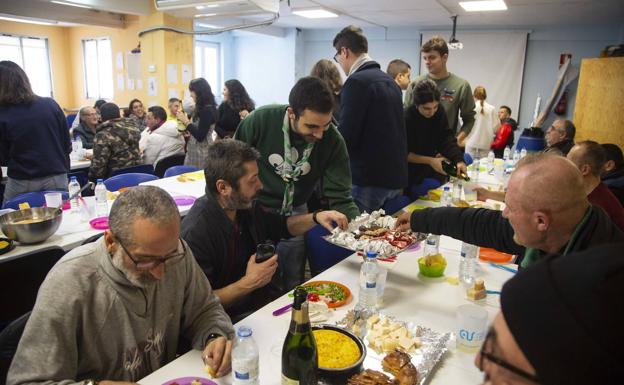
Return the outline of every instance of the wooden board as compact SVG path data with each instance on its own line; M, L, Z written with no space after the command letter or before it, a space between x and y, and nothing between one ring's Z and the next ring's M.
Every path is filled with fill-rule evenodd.
M592 140L602 143L615 143L624 149L624 57L610 58L582 59L581 68L573 121L577 129L575 141Z

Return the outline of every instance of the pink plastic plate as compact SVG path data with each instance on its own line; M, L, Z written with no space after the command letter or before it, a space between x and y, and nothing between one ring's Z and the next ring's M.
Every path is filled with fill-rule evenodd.
M109 228L108 223L108 217L99 217L93 219L89 222L92 228L98 230L106 230Z
M183 378L179 378L167 381L168 382L163 383L163 385L175 385L173 384L182 385L190 385L194 381L198 381L203 385L217 385L216 383L208 379L199 377L181 377Z
M196 200L196 198L192 196L183 195L181 196L177 196L173 197L175 203L179 206L185 206L192 205Z

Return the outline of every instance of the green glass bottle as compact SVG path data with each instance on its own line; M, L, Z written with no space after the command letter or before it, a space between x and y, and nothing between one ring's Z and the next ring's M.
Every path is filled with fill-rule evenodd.
M282 351L282 385L317 385L317 379L318 357L316 344L310 324L308 311L307 292L303 287L297 287L294 292L294 301L292 311L292 317L288 333L285 339Z
M445 172L451 177L457 177L457 169L456 165L449 163L445 161L442 161L442 167ZM466 181L470 181L470 180L469 176L465 173L462 172L459 177L460 178Z

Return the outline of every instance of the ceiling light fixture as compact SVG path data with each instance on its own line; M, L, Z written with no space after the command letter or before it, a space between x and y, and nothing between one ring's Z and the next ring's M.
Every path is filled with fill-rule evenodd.
M504 1L505 0L486 0L484 1L465 1L459 2L460 6L467 12L472 12L495 11L506 10L508 9Z
M198 10L201 10L211 8L215 8L219 6L219 4L210 4L208 5L201 5L194 7Z
M53 26L59 24L56 22L50 22L40 21L28 19L16 18L10 17L0 16L0 20L2 20L14 22L27 23L31 24L44 25Z
M322 8L315 8L313 9L303 9L293 10L292 13L299 16L306 18L312 19L327 18L331 18L338 17L338 14L329 11Z
M463 48L463 44L458 40L456 38L456 29L457 15L454 15L450 17L453 21L453 25L452 34L449 40L448 45L449 49L454 50L460 50Z
M197 18L210 17L218 15L215 13L208 13L206 14L198 14L193 17Z
M92 9L92 7L82 4L73 3L69 2L55 0L51 0L51 3L53 3L61 5L71 6L81 8Z

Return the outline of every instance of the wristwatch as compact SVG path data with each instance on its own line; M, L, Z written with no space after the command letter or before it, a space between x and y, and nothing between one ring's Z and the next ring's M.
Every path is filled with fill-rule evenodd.
M323 210L317 210L313 212L313 216L312 217L314 223L319 224L320 224L317 219L317 214Z
M91 379L87 379L83 381L83 385L98 385L99 381L97 380Z

